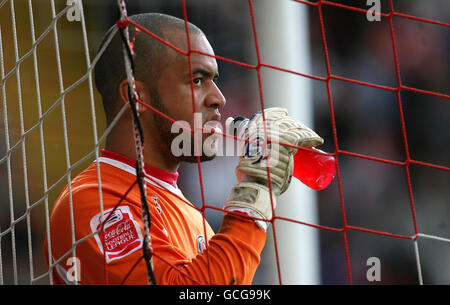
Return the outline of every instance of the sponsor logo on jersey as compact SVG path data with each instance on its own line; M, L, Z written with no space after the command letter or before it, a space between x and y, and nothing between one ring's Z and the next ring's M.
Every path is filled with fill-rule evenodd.
M106 257L107 263L124 257L134 252L142 247L142 234L138 224L134 219L132 214L128 206L120 206L115 209L117 210L110 209L103 212L103 219L100 213L94 216L90 222L90 226L93 233L102 228L102 218L105 223L103 229L98 234L94 235L97 244L100 250Z
M158 197L156 196L151 196L151 197L154 201L156 206L155 207L159 214L163 213L162 212L161 206L160 205L158 201Z
M206 241L204 237L205 236L199 235L197 237L197 244L199 253L203 253L207 246Z

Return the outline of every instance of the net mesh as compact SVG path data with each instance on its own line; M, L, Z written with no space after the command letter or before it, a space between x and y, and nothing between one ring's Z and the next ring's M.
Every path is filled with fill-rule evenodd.
M312 45L312 74L294 70L261 60L255 3L250 0L243 6L243 1L218 6L217 10L240 8L239 20L228 21L246 27L246 48L253 52L250 61L240 52L226 57L226 41L236 41L237 31L212 38L223 52L218 55L206 54L188 46L187 53L161 41L179 53L189 57L194 53L215 57L225 68L224 77L237 74L252 82L257 89L253 97L234 92L242 89L241 84L229 83L224 90L235 100L254 99L255 103L235 110L248 115L265 107L261 71L267 69L312 80L315 93L315 128L326 140L326 144L337 160L337 178L330 188L318 194L319 222L311 223L274 214L273 223L283 221L320 231L322 283L366 283L367 257L380 257L383 266L406 275L382 274L385 283L448 283L449 266L445 257L450 251L448 228L448 189L450 173L447 119L449 98L448 43L450 23L445 18L445 3L440 13L430 9L422 16L424 4L407 4L403 1L381 1L380 22L369 23L366 18L369 8L364 1L292 1L308 11ZM101 107L92 83L92 72L99 57L90 50L99 40L94 27L87 27L85 15L97 5L117 12L121 5L131 11L144 9L130 1L90 4L72 1L66 3L2 0L0 4L0 67L2 98L3 140L0 163L2 179L0 229L0 283L52 283L51 270L68 257L76 257L77 246L99 231L77 240L74 233L74 219L71 213L71 235L73 247L48 269L43 262L42 245L45 237L49 238L49 214L53 203L63 187L93 160L98 160L101 147L111 128L102 129ZM208 166L201 165L199 157L195 166L185 169L199 179L179 182L190 187L204 221L222 217L221 203L210 199ZM166 10L194 23L201 9L214 9L202 1L194 2L178 1L172 6L155 1L153 9ZM140 29L140 34L161 39L121 14L117 30L131 25ZM276 248L277 279L281 285L283 276L278 260L278 251L288 250ZM136 98L138 105L157 110ZM361 26L353 38L350 29ZM277 235L274 229L272 233L276 246ZM105 262L105 277L107 281L107 267ZM124 107L116 119L126 111Z

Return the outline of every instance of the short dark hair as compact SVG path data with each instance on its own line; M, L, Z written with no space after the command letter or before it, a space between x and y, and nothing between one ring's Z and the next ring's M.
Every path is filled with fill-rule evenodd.
M119 86L121 82L127 78L125 69L122 45L122 39L119 32L117 32L95 66L94 72L95 84L103 99L103 104L106 116L108 122L112 119L116 111L116 102L118 99ZM135 79L145 82L151 89L159 78L159 73L168 63L167 55L168 47L161 42L147 34L141 32L138 36L136 29L133 25L129 24L128 28L130 36L134 41L133 52L134 50L134 75ZM165 31L169 30L176 31L186 31L186 25L184 20L173 16L157 13L145 13L136 15L129 16L129 19L150 31L164 40L166 40ZM202 34L204 33L196 26L188 22L189 33ZM107 32L103 38L98 50L102 48L116 25L113 25Z

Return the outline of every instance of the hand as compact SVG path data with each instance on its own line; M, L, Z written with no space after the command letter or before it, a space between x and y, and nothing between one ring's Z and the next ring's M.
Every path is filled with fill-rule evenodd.
M270 175L273 192L277 195L281 194L286 191L291 181L293 168L293 157L297 150L295 146L306 147L314 147L323 143L323 139L312 130L296 120L288 116L287 110L280 108L269 108L264 110L265 122L264 124L262 112L256 113L250 120L242 136L246 140L240 161L236 171L238 182L256 182L268 187L268 168L270 171Z
M225 205L228 210L250 210L251 214L255 213L261 218L268 220L272 218L272 202L275 209L276 203L276 197L287 190L291 182L293 169L293 157L297 150L296 147L314 147L323 143L323 139L312 130L296 120L288 116L287 110L282 108L269 108L264 110L265 122L261 112L256 113L248 122L245 131L241 132L245 142L239 164L236 169L236 176L239 183L232 190ZM272 201L270 197L268 172L270 172L270 177L272 192Z

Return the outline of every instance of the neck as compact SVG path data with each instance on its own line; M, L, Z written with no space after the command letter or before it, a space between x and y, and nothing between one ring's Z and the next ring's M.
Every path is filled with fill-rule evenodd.
M143 154L145 163L155 168L170 172L176 172L181 162L171 154L170 148L167 148L163 139L159 139L159 133L155 133L153 134L144 134L144 145ZM136 148L134 142L134 131L132 127L132 123L129 120L126 125L118 123L111 131L106 140L105 147L106 150L123 155L133 160L136 160Z

